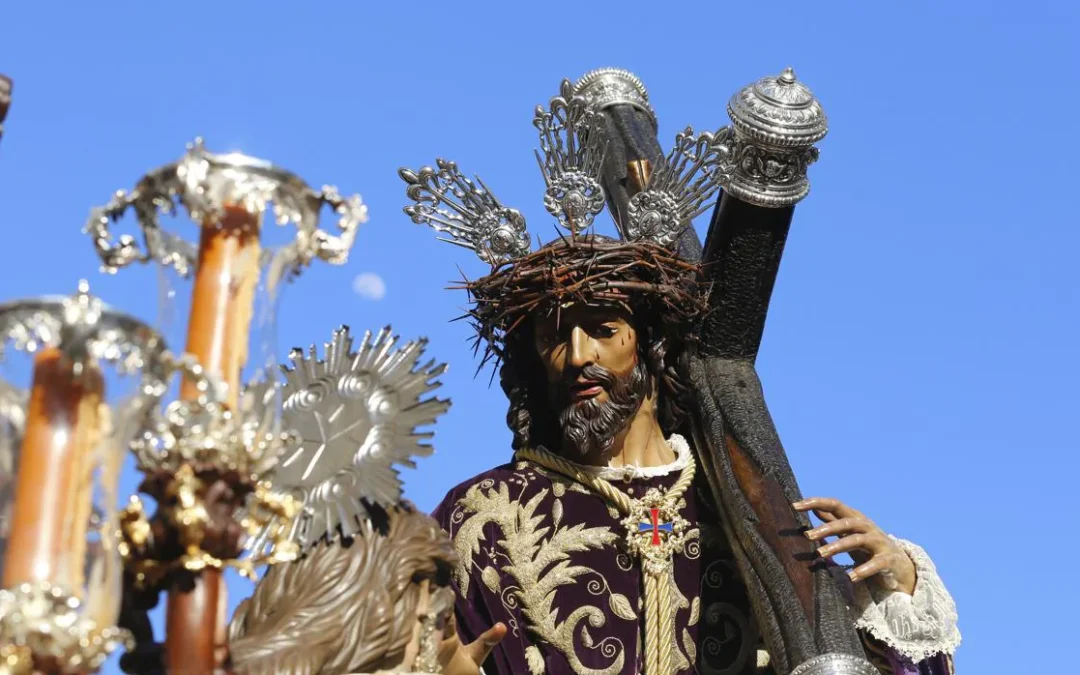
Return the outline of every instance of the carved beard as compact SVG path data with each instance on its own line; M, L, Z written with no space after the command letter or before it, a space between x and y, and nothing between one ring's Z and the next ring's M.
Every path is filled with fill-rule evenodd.
M618 375L600 366L590 364L580 371L581 377L602 385L608 395L606 401L599 401L595 398L575 403L565 403L559 415L559 421L562 437L562 447L583 457L606 459L617 434L625 428L648 394L648 373L645 364L641 360L626 374ZM567 396L568 387L562 387L562 395ZM575 372L574 380L580 375Z

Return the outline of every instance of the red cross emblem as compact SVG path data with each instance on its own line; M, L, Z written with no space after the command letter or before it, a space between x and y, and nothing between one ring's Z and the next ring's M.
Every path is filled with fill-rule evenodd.
M655 508L649 509L650 515L650 522L643 522L639 524L639 533L652 532L651 546L660 546L662 542L661 535L661 531L670 534L673 532L673 523L669 522L660 522L659 513L659 509Z

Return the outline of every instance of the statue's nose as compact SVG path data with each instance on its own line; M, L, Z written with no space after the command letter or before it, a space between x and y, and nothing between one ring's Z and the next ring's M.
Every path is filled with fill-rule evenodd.
M567 365L577 369L583 368L592 363L591 352L589 348L590 338L586 331L579 327L574 327L570 332L567 345Z

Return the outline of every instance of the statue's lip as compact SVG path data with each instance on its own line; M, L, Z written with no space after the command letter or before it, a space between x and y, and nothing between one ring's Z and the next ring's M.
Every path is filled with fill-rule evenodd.
M577 400L595 397L603 392L603 385L597 382L589 381L576 381L569 386L570 394L573 399Z

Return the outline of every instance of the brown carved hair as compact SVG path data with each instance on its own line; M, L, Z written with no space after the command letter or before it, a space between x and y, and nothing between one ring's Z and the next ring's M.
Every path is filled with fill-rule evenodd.
M295 675L340 675L394 668L400 664L415 627L422 580L431 580L432 586L448 586L449 572L456 559L449 539L433 519L410 508L395 508L365 524L360 535L343 543L321 543L296 562L273 566L256 587L254 594L238 607L230 625L230 659L237 675L269 675L286 672Z

